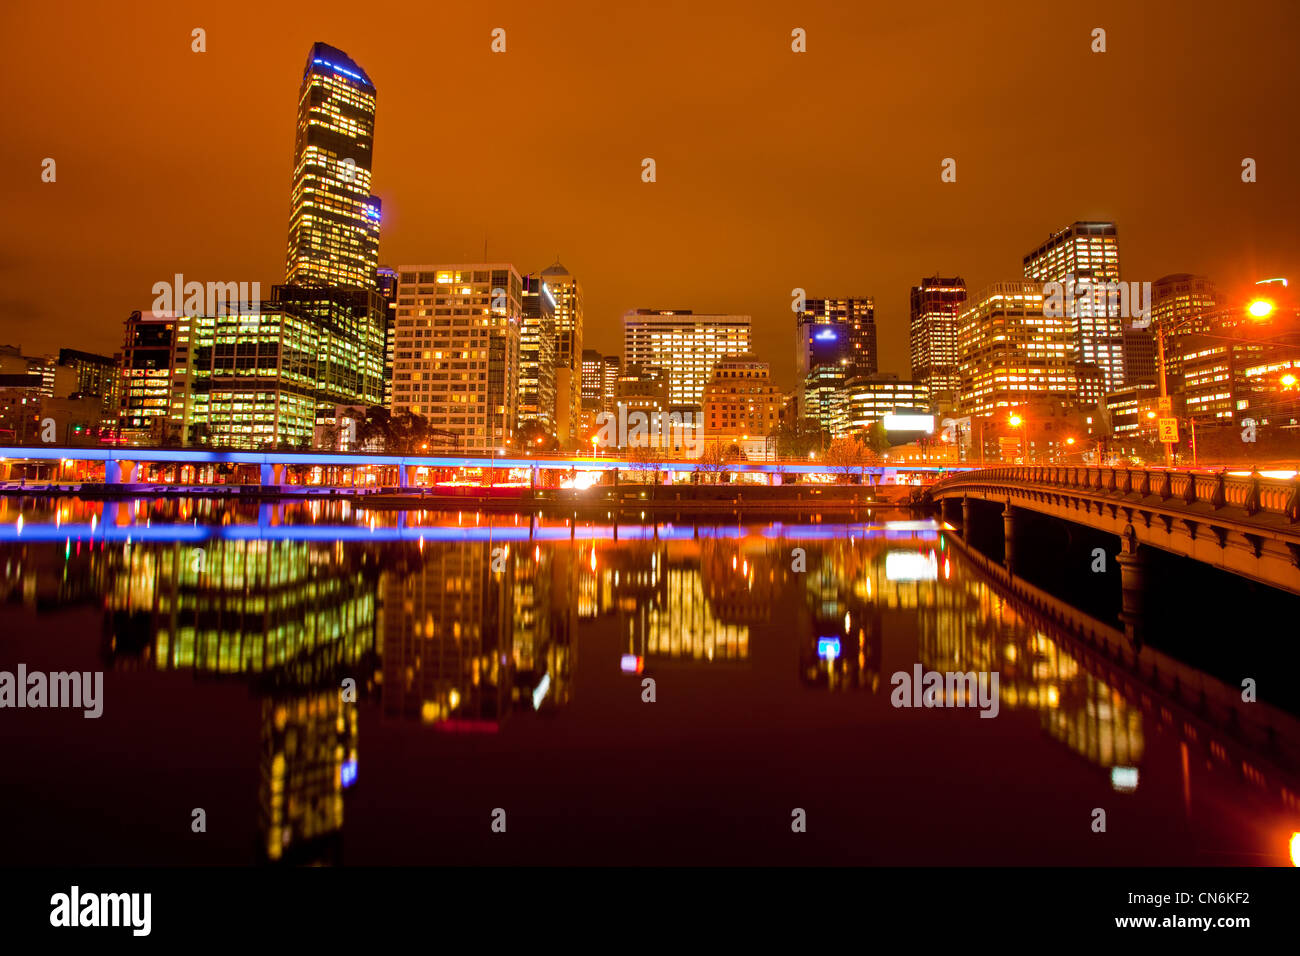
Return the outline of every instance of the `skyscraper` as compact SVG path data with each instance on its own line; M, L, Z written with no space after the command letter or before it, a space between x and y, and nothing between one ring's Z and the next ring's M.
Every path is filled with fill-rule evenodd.
M583 294L580 282L557 260L553 265L542 271L541 276L548 286L555 301L556 355L556 404L555 421L556 437L562 444L577 437L581 415L581 394L583 338Z
M555 408L555 373L557 340L555 322L555 300L546 282L538 275L523 276L523 314L520 341L519 422L537 421L548 431L553 432Z
M878 369L874 300L871 296L832 298L806 298L804 310L796 318L797 362L797 375L800 380L822 364L834 364L844 367L849 374L864 375L874 374Z
M796 386L801 414L824 425L828 424L829 396L851 377L874 374L878 369L874 300L868 296L833 298L807 298L803 311L796 317Z
M1065 289L1066 317L1069 321L1073 341L1072 358L1075 362L1096 365L1102 372L1106 391L1117 389L1124 384L1124 322L1116 305L1109 300L1104 285L1121 279L1117 229L1114 222L1078 221L1053 234L1023 259L1025 277L1040 283L1087 280L1095 285L1091 294L1076 300L1069 285Z
M1156 344L1153 337L1154 330L1161 328L1166 329L1166 377L1168 394L1177 394L1183 386L1182 344L1188 337L1209 332L1211 321L1210 314L1216 310L1218 295L1213 282L1204 276L1181 273L1164 276L1152 284L1151 307L1151 326L1147 329L1143 352L1150 375L1129 382L1144 381L1157 382Z
M377 287L385 305L384 328L384 391L383 405L391 410L392 400L392 378L394 351L394 339L396 312L397 271L387 266L379 266L377 272Z
M911 288L910 330L911 372L913 380L925 385L936 410L955 407L959 385L957 349L957 317L966 300L966 288L962 277L944 278L935 276L922 279L920 286Z
M342 51L318 41L311 49L299 94L286 274L288 283L302 286L333 285L374 290L376 281L381 203L371 192L371 179L376 91L365 71Z
M988 416L1006 408L1038 401L1075 402L1079 391L1076 364L1072 361L1073 339L1068 318L1044 316L1042 286L1036 282L998 282L972 297L959 317L958 348L960 385L959 406L964 414Z
M394 362L393 413L425 416L431 426L461 436L460 448L471 455L505 450L512 439L518 414L522 310L522 277L508 262L444 265L407 265L398 267L399 279Z
M669 406L702 406L704 387L711 378L714 366L727 356L751 352L751 317L746 315L696 314L688 310L635 309L624 314L625 369L635 365L660 367L667 372L669 383Z

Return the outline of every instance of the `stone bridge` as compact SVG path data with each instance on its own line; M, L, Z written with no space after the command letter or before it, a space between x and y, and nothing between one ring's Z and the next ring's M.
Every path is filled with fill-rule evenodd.
M1027 465L996 467L961 473L943 479L928 488L929 499L941 506L945 519L961 530L969 542L971 502L981 500L1002 505L1005 562L1014 571L1017 509L1024 509L1116 535L1122 542L1120 561L1126 611L1131 601L1140 602L1144 548L1158 548L1289 592L1300 595L1300 478L1282 479L1199 470L1117 467L1076 467Z

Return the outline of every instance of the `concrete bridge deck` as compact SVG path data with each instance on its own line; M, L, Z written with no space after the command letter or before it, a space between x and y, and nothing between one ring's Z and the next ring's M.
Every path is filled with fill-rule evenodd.
M946 519L968 525L969 501L980 500L1002 504L1007 563L1014 563L1015 511L1022 508L1117 535L1123 546L1119 561L1133 587L1140 585L1141 548L1154 547L1300 595L1300 476L1289 479L1229 475L1225 472L1127 467L1078 467L1024 465L995 467L948 476L928 487L929 498L943 507ZM949 513L959 501L962 506L962 517Z

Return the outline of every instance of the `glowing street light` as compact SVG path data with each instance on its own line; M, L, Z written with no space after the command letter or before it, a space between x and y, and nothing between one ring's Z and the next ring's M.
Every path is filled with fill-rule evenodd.
M1287 373L1282 376L1279 381L1283 388L1290 389L1296 386L1298 380L1296 374Z
M1012 427L1019 427L1023 422L1023 418L1019 415L1015 413L1011 413L1008 418L1008 424Z
M1256 299L1249 303L1247 310L1250 315L1256 319L1261 319L1266 318L1273 313L1275 307L1273 303L1265 298Z

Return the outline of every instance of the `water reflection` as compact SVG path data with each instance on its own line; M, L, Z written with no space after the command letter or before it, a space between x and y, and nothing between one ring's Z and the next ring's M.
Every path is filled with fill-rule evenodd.
M366 777L360 712L345 688L354 681L356 701L376 703L383 720L422 725L436 733L500 735L509 721L540 713L562 717L580 695L610 674L578 681L578 650L615 651L622 671L656 675L662 668L749 669L757 647L788 647L802 692L857 696L865 707L888 709L890 672L918 662L931 671L999 671L1003 711L1032 711L1050 740L1105 772L1117 792L1140 790L1150 708L1110 684L1076 644L1040 626L969 568L933 523L908 521L870 525L736 526L654 525L613 528L540 518L359 511L347 502L217 507L203 501L172 500L117 505L75 501L33 506L0 505L9 533L0 550L10 600L53 615L81 603L102 605L106 666L245 682L260 703L259 856L270 862L339 862L347 792ZM1293 786L1251 763L1252 785L1283 805L1297 805ZM374 537L355 541L321 540L316 532L346 525ZM1183 733L1184 791L1188 746L1202 750L1195 729ZM1231 776L1237 759L1224 753L1209 766ZM803 706L790 698L769 703L782 708Z

